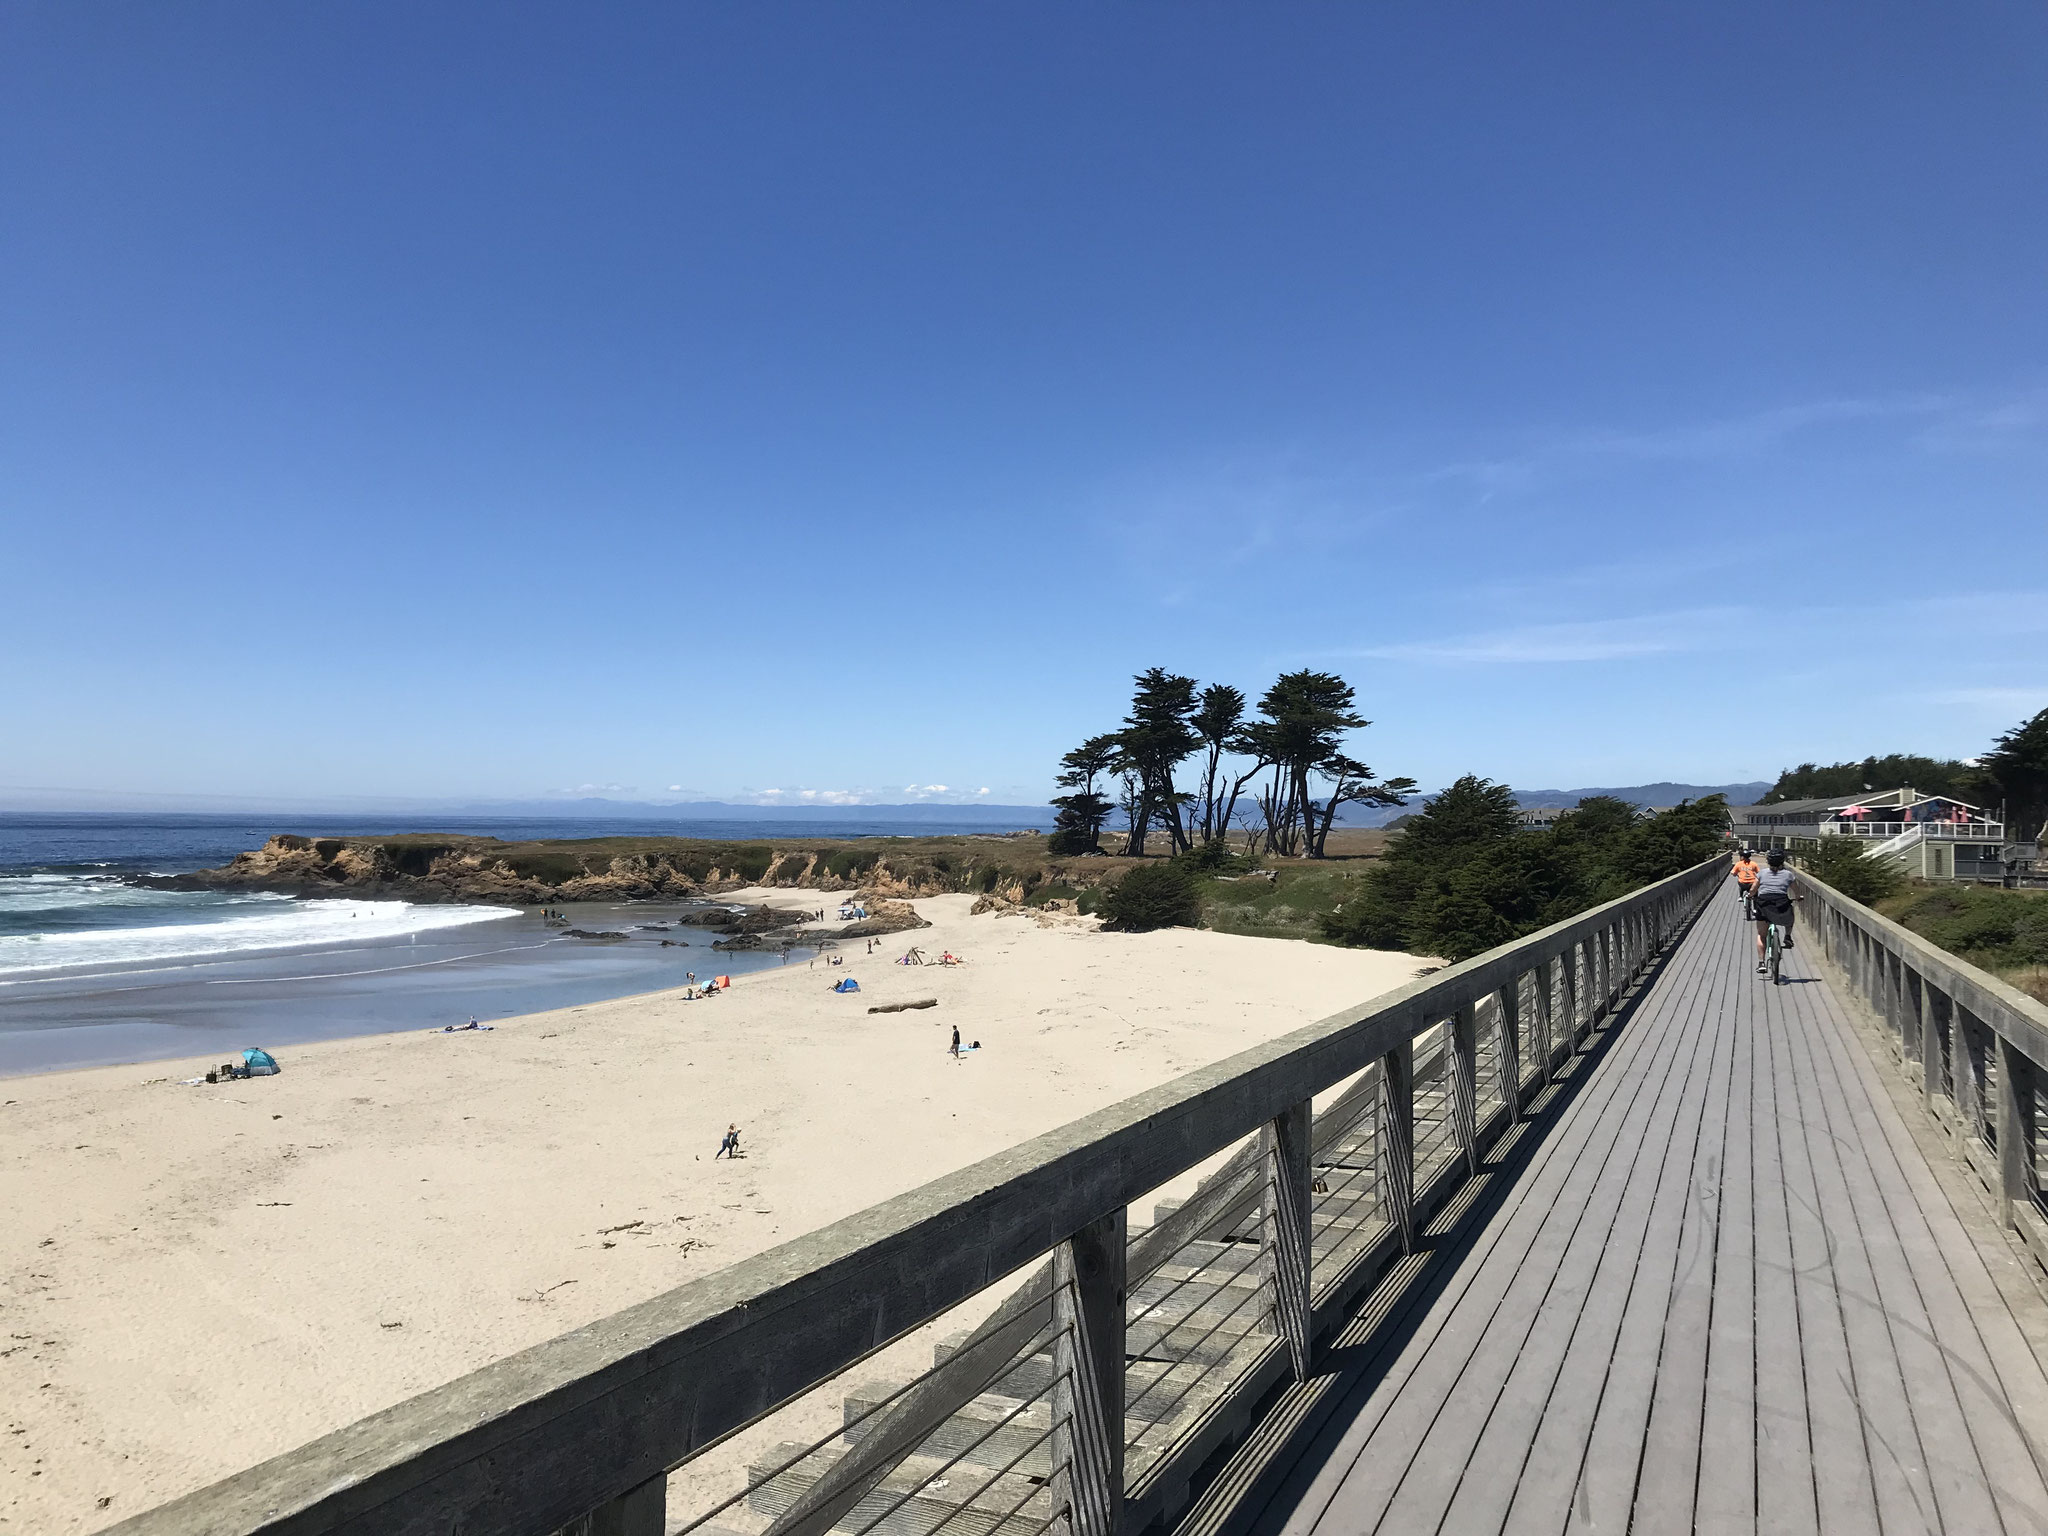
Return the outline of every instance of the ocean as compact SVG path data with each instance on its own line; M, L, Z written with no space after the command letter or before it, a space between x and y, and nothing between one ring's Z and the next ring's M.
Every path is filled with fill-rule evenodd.
M586 1003L684 984L689 974L738 973L789 963L776 954L711 953L706 934L672 926L678 905L591 903L568 909L575 927L628 933L626 942L592 946L545 927L532 911L497 906L416 904L399 900L301 899L262 893L159 892L126 883L123 874L186 872L219 864L285 830L313 836L445 831L515 840L657 834L721 839L918 835L990 830L985 824L675 821L580 818L396 818L0 813L0 1076L237 1050L491 1018Z

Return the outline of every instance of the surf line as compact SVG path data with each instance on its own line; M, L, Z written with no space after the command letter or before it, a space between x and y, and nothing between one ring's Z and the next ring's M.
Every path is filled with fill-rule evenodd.
M319 958L331 955L358 953L380 948L404 947L394 935L391 941L369 940L355 946L327 949L312 948L311 944L328 942L287 943L159 957L165 963L151 964L113 960L61 962L24 969L34 973L16 976L0 972L0 986L21 986L78 980L96 973L96 967L109 976L143 975L200 969L207 966L233 964L288 952L298 958ZM485 955L541 946L522 945L478 953ZM449 930L432 929L421 932L438 933ZM163 925L200 927L204 925ZM338 975L374 973L334 973Z
M347 972L264 978L206 979L201 983L208 985L267 985L321 979L339 979L396 972L461 962L465 960L488 958L505 953L547 947L551 940L539 944L521 945L405 965Z

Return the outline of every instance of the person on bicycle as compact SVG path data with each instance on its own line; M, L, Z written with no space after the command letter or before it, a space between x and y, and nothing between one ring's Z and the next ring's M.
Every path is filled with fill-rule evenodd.
M1738 899L1746 918L1751 916L1755 884L1761 871L1751 850L1744 846L1733 864L1732 871L1738 890Z
M1803 894L1798 892L1795 874L1787 865L1783 850L1773 849L1767 853L1767 868L1756 878L1753 896L1753 915L1755 920L1758 975L1765 974L1768 968L1765 960L1767 932L1772 923L1784 930L1784 946L1790 947L1795 901L1803 899Z

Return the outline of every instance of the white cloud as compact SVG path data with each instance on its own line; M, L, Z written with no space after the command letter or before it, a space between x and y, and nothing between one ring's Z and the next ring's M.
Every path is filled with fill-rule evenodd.
M1738 643L1743 629L1745 611L1734 608L1711 608L1623 618L1537 624L1366 647L1348 654L1377 659L1449 663L1563 663L1608 661L1721 647Z

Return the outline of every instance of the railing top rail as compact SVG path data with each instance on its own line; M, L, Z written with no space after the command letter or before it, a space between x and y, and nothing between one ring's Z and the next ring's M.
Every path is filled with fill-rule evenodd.
M1853 925L1863 930L1943 993L1955 999L1993 1031L2009 1041L2034 1062L2048 1068L2048 1007L1998 978L1971 965L1802 870L1798 874L1799 883Z
M664 1471L1039 1257L1089 1221L1131 1202L1467 1005L1478 1001L1632 913L1711 881L1728 860L1723 852L1677 875L1131 1098L737 1264L470 1373L113 1528L137 1536L376 1532L381 1536L540 1535Z

